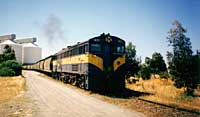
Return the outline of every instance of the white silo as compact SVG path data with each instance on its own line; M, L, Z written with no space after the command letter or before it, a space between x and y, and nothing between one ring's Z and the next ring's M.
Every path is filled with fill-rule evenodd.
M36 45L37 44L29 43L24 43L23 46L23 60L24 64L29 64L34 63L40 60L41 60L41 55L42 57L41 52L41 48Z
M5 42L3 41L9 40L13 41L16 37L16 35L14 34L10 34L8 35L4 35L0 36L0 43Z
M16 60L20 63L23 63L22 52L22 45L18 44L11 40L7 40L1 43L0 44L0 54L2 54L4 50L5 45L8 45L12 47L13 50L14 48Z

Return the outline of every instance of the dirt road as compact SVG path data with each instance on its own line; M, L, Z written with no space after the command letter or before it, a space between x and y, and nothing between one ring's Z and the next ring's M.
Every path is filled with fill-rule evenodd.
M134 112L130 110L125 109L112 104L107 103L79 92L75 91L72 89L62 85L59 83L54 81L37 75L39 73L32 71L25 71L24 74L25 78L26 76L27 84L27 93L28 97L32 100L35 106L34 105L33 115L30 116L45 117L63 117L68 116L72 117L77 116L86 117L95 116L106 116L123 117L144 116L144 114L138 112Z

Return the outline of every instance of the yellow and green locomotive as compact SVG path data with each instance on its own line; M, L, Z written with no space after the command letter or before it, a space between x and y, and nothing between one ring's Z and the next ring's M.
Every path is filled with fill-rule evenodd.
M52 73L53 77L64 82L68 82L72 84L88 90L97 91L117 91L125 88L124 68L125 64L125 41L117 37L106 34L102 34L102 35L92 38L84 42L71 46L64 48L56 54L46 58L36 63L39 68L39 70Z

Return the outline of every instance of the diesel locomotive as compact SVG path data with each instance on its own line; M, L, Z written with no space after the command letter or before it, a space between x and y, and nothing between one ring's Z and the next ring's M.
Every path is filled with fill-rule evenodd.
M55 54L50 56L35 63L30 65L23 65L24 69L29 69L36 70L51 74L54 78L62 81L88 90L95 91L117 91L121 90L125 88L125 77L124 73L125 67L125 41L115 36L111 36L110 34L101 34L101 35L90 39L84 42L79 42L75 45L64 48L60 51Z

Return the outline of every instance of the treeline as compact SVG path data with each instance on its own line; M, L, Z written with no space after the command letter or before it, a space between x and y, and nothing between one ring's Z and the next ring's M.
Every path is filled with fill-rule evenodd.
M135 47L131 42L127 45L126 50L126 63L127 63L126 67L127 71L126 76L127 80L129 80L130 76L134 76L141 77L146 80L149 79L150 79L152 73L153 75L158 74L163 78L167 78L169 77L166 65L162 55L160 53L156 52L152 54L152 58L148 57L145 57L145 63L142 64L141 61L141 59L136 57L136 52Z
M5 45L3 53L4 54L0 54L0 76L16 76L21 75L22 69L22 65L17 62L16 59L14 50L8 45Z
M151 59L150 57L146 57L145 59L145 63L141 64L141 58L137 58L136 55L136 51L135 47L136 46L131 43L128 44L126 48L126 61L127 65L126 74L126 79L129 81L130 76L134 76L141 77L144 79L150 79L151 75L159 74L161 78L170 78L175 81L174 85L178 88L182 88L183 87L186 89L185 92L188 95L193 95L194 89L196 89L198 85L199 82L200 84L200 53L199 55L198 51L196 55L193 54L190 38L186 37L185 33L187 32L185 28L182 27L181 23L176 20L172 23L174 27L169 30L167 38L168 43L169 47L171 47L172 51L167 51L166 53L167 57L168 69L167 67L164 60L162 55L161 54L157 52L153 53Z

